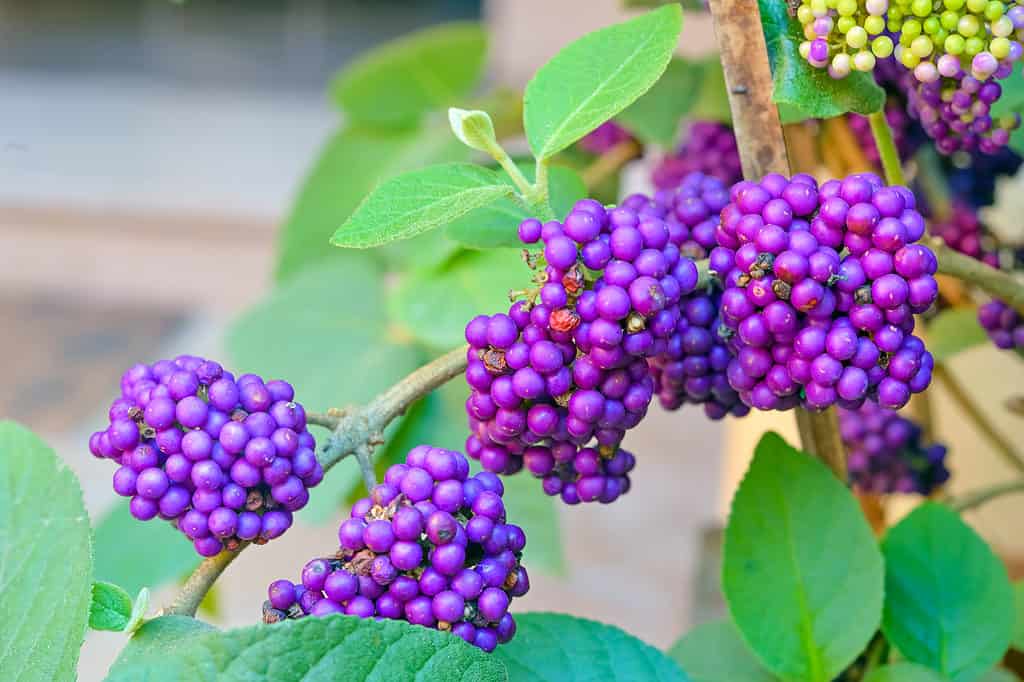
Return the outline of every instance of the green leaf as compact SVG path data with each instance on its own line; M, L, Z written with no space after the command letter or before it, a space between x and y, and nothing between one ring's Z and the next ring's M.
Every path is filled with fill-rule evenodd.
M981 675L980 677L974 678L973 682L1018 682L1019 678L1014 674L1008 670L1000 668L994 668Z
M1013 584L1015 611L1015 624L1011 644L1016 649L1020 651L1024 651L1024 581L1019 581Z
M524 248L519 240L517 231L519 223L532 216L521 205L510 199L501 199L491 204L476 210L450 224L446 229L446 234L452 239L470 248L485 249L500 247ZM565 166L550 166L549 173L550 200L556 216L566 216L575 202L587 196L587 190L579 173ZM534 181L534 164L517 164L529 181Z
M330 87L331 95L351 121L375 126L398 127L413 125L426 113L455 103L471 93L481 78L486 61L487 37L483 27L477 23L459 22L430 27L386 43L367 52L352 62L335 77Z
M394 620L377 621L350 616L334 616L287 621L270 626L261 625L219 633L200 634L187 637L163 655L146 655L112 669L108 682L147 680L273 680L277 682L312 682L332 680L371 682L454 680L500 682L507 679L499 660L451 634Z
M723 566L723 588L732 618L747 644L769 669L784 679L827 682L848 666L864 649L878 627L882 610L883 564L875 539L853 495L821 462L789 446L779 435L769 432L759 441L753 460L735 496L725 534Z
M124 629L127 632L134 633L142 626L145 621L145 615L149 606L150 594L149 589L144 587L140 590L133 603L128 622ZM213 591L213 587L209 593Z
M926 667L911 663L901 662L878 668L872 671L865 677L863 682L943 682L947 679Z
M437 349L446 349L464 343L465 326L470 319L479 314L491 314L509 308L509 290L522 288L529 284L531 272L523 262L519 251L503 249L487 251L467 251L458 255L438 270L410 272L389 295L389 311L417 340Z
M142 522L131 516L126 499L111 509L96 525L94 541L95 561L95 578L122 586L129 594L135 593L147 586L158 587L189 573L200 561L191 542L181 533L167 523L161 522ZM139 553L142 547L146 548L144 554Z
M669 682L682 682L688 679L671 658L656 649L615 627L593 621L555 613L527 613L515 616L518 633L511 641L498 647L492 655L506 665L511 682L560 682L589 680L604 682Z
M536 158L546 159L561 151L630 105L653 85L664 71L677 44L682 24L682 12L678 5L669 5L636 18L589 34L569 44L539 70L526 87L524 98L524 125L530 146Z
M702 624L685 635L674 644L668 653L690 676L693 682L774 682L778 679L764 668L739 635L734 625L728 619Z
M204 622L191 617L172 615L159 617L145 623L138 629L121 652L109 671L107 680L135 680L139 682L146 680L175 679L173 675L182 671L179 667L178 653L186 648L193 638L202 635L217 632L216 628ZM166 669L162 672L158 672L161 667Z
M682 118L698 100L705 75L703 64L672 57L662 76L651 89L618 115L617 119L635 136L645 143L658 144L666 148L672 147L676 140Z
M773 101L779 104L787 104L797 108L802 117L829 118L851 111L866 115L883 109L886 94L875 82L870 73L854 72L842 79L833 79L826 70L813 67L799 54L799 45L805 39L798 19L789 16L787 3L774 0L758 0L763 28L766 40L773 77Z
M92 554L89 519L83 503L81 488L73 473L41 439L23 426L11 421L0 421L0 589L4 627L0 631L0 670L8 672L1 677L23 681L73 680L90 613L92 575Z
M132 613L133 603L129 594L119 586L105 582L94 582L92 586L92 592L89 616L89 626L93 629L119 632L125 630L130 621Z
M717 55L713 55L699 62L694 62L693 65L701 69L702 77L699 90L692 108L689 113L689 118L696 120L709 120L731 125L731 112L723 70Z
M951 308L942 311L928 323L928 349L932 354L936 362L944 362L958 353L974 346L986 344L988 340L985 332L977 320L977 310L973 308Z
M241 371L255 371L266 377L286 377L295 387L297 400L310 411L323 411L330 407L364 403L416 368L421 360L420 351L411 345L393 339L385 317L385 305L380 272L365 257L350 262L328 263L307 270L279 288L264 301L244 314L229 330L226 343L234 367ZM330 472L323 482L312 492L310 502L301 513L307 520L320 521L333 517L345 493L361 475L354 461L343 463Z
M509 520L523 529L528 539L524 552L524 563L529 571L540 571L550 575L560 576L566 574L566 569L559 513L561 505L556 498L545 494L541 486L541 481L529 475L504 477L504 500Z
M332 237L331 243L337 246L355 248L368 248L397 240L409 238L448 224L473 210L489 204L500 198L512 196L514 191L508 180L491 169L470 164L443 164L405 173L386 181L370 193Z
M395 175L431 164L467 160L472 152L447 133L447 127L438 123L417 129L398 131L382 131L356 127L336 132L326 143L299 189L280 234L275 274L278 281L289 278L312 264L325 260L343 261L350 254L331 247L328 241L334 230L348 218L368 193L382 181ZM414 240L432 240L435 236L429 235ZM410 242L418 249L423 244Z
M882 544L886 562L886 601L882 628L887 638L907 659L939 671L957 682L968 682L998 662L1008 648L1014 623L1013 591L1003 565L982 539L951 510L937 503L924 503L887 532Z

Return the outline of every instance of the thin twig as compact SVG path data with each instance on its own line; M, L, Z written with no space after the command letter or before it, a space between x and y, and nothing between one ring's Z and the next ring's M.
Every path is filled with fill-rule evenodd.
M1001 300L1024 315L1024 285L1008 273L996 269L980 261L960 253L949 247L939 237L933 237L926 241L938 260L938 272L955 277L967 283L972 284L982 289L992 296Z
M783 132L777 108L772 99L773 84L758 4L752 0L710 0L710 7L728 93L729 101L744 177L754 181L769 173L779 173L789 177L790 170ZM812 412L796 408L803 450L826 463L841 480L846 480L845 451L839 437L835 408L820 412Z
M968 493L951 501L950 506L957 511L962 513L971 510L1003 495L1024 492L1024 479L1018 479L1013 481L1005 482Z
M373 448L382 443L382 433L391 421L403 413L417 400L459 374L465 369L467 361L467 346L462 346L416 370L364 407L329 411L325 414L307 415L307 422L332 428L333 432L319 459L325 472L349 455L354 455L359 462L367 488L372 488L376 483L372 459ZM163 610L163 614L194 616L199 605L209 590L222 573L249 543L244 543L235 551L226 550L215 556L205 559L190 576L173 602Z
M595 161L583 170L582 177L584 183L588 190L593 188L600 183L620 170L626 163L639 156L641 149L640 145L632 139L627 139L615 145L606 152L597 157Z
M964 388L948 369L940 363L935 365L933 372L934 379L943 386L959 407L1007 464L1018 471L1024 472L1024 459L1016 451L1012 443L993 426L983 412L969 396Z
M883 111L873 113L868 116L871 129L884 171L887 183L891 185L906 185L898 152L889 124Z

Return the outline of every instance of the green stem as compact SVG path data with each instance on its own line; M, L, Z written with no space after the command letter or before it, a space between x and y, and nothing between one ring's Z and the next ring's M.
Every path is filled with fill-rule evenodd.
M552 220L556 218L553 210L550 205L549 196L550 196L548 166L548 159L537 159L535 169L535 182L526 196L527 199L538 213L540 217L542 217L546 220Z
M962 513L978 507L992 500L1004 495L1024 492L1024 478L998 484L969 493L951 502L951 506L957 511Z
M175 600L162 611L160 615L181 615L194 617L199 605L214 583L228 566L236 559L239 554L249 543L245 541L236 551L225 550L214 556L204 559L186 581Z
M938 272L955 277L967 283L979 287L995 298L999 299L1024 315L1024 285L1010 274L996 269L980 261L960 253L949 247L938 237L933 237L925 241L934 253L938 262Z
M906 185L898 152L891 129L885 117L884 109L869 115L869 122L882 164L886 180L889 185Z

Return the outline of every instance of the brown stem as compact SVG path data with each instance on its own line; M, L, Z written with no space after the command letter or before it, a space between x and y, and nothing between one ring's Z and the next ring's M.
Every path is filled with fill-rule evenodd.
M950 502L951 507L962 513L978 507L994 499L1007 494L1024 492L1024 479L1013 480L968 493Z
M174 601L162 610L161 615L181 615L194 617L199 605L215 582L223 572L249 543L243 543L236 551L225 550L214 556L204 559L186 581Z
M991 444L1008 465L1017 470L1024 472L1024 459L1019 455L1011 442L996 430L982 411L970 397L962 385L944 365L936 364L933 370L933 378L945 388L947 392L986 440Z
M757 0L710 0L710 6L723 69L744 178L758 179L769 173L779 173L789 177L790 170L784 136L777 108L771 99L773 84ZM845 452L839 436L835 409L814 413L797 408L797 418L803 449L826 463L841 480L846 480Z
M629 161L639 156L641 149L640 144L630 139L618 143L609 150L601 155L583 171L582 178L586 187L592 189L609 177L617 172Z

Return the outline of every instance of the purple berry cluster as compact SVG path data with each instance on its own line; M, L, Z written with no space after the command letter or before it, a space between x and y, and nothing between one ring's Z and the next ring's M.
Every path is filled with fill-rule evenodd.
M370 497L359 500L339 529L340 548L332 557L312 559L302 570L300 584L281 579L270 584L264 608L264 622L338 613L399 620L452 633L488 652L513 638L517 626L509 610L510 600L529 591L529 576L520 561L526 538L522 528L506 522L502 483L496 475L486 471L470 477L468 460L460 453L423 445L411 449L404 464L391 465L383 482L373 488Z
M986 331L991 341L1000 349L1008 350L1024 348L1024 319L1016 310L999 300L992 300L980 306L978 310L978 319L980 324Z
M606 121L581 139L578 143L579 147L589 153L596 155L604 154L619 145L632 139L632 135L624 128L614 121Z
M135 365L122 376L120 397L113 401L109 411L110 426L91 435L88 446L95 456L114 460L120 465L112 478L115 492L130 499L131 515L143 521L158 517L169 521L191 540L198 554L211 557L225 548L234 549L244 540L261 544L282 535L292 524L292 513L307 505L308 489L320 483L324 473L315 455L315 441L306 428L305 410L294 399L293 386L281 380L265 381L252 373L235 378L217 363L185 354L174 359Z
M666 190L675 190L686 175L696 171L718 179L729 186L742 179L742 173L737 143L731 127L714 121L705 121L699 120L690 124L686 134L686 138L676 152L663 158L653 171L652 180L656 188Z
M948 479L950 474L945 465L946 447L940 444L925 446L921 441L922 432L918 426L895 411L867 402L857 410L839 409L839 421L841 438L848 451L848 472L851 485L860 492L877 494L898 493L915 493L929 495Z
M995 119L991 115L992 106L1002 94L1002 88L996 79L1009 76L1013 68L1005 61L993 76L982 81L959 68L930 82L920 82L908 73L905 78L909 114L920 122L926 134L933 139L939 152L947 155L960 151L994 154L1007 145L1011 132L1021 125L1021 117L1016 113Z
M949 216L943 221L931 221L930 233L939 237L950 247L964 254L981 261L993 267L999 267L999 257L994 245L990 243L976 211L960 201L953 201Z
M834 404L855 409L868 398L894 410L906 404L911 394L924 390L930 382L933 360L921 340L912 334L915 314L926 310L937 300L936 257L927 247L915 243L925 232L924 218L916 211L914 195L904 187L886 187L875 174L858 174L818 185L812 177L769 174L759 183L744 181L731 187L731 203L724 208L709 266L724 279L720 315L733 336L737 355L726 370L729 381L745 403L760 410L789 409L799 405L819 411Z
M705 413L712 419L719 419L728 414L742 416L750 411L727 381L725 372L732 354L720 332L721 322L718 313L721 291L712 283L706 288L701 288L683 296L678 304L680 313L675 333L670 336L664 352L648 360L659 402L665 409L674 410L685 404L703 404ZM729 192L722 181L693 171L685 176L673 190L659 190L655 195L655 201L670 208L665 219L669 227L672 241L686 257L703 260L714 247L720 211L729 203Z
M544 490L570 504L596 501L609 503L628 490L634 456L619 447L626 431L638 424L645 415L655 390L646 359L664 352L679 322L679 300L695 288L698 277L695 263L681 255L666 219L667 207L641 195L634 195L612 210L590 199L579 201L562 222L527 219L518 228L524 244L544 243L542 255L530 259L537 286L510 307L509 313L476 317L467 324L468 364L465 375L472 392L466 404L472 434L467 441L467 452L491 472L511 474L525 467L543 482Z

